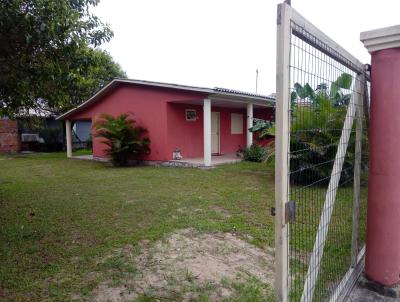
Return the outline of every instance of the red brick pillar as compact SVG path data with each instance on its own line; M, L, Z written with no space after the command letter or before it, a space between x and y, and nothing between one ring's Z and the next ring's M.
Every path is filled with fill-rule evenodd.
M20 150L20 141L18 131L17 121L8 119L0 118L0 153L4 153L19 152Z
M371 280L386 287L392 287L400 283L400 26L396 26L367 32L361 34L361 39L372 56L371 65L371 107L369 140L370 156L367 231L365 274Z

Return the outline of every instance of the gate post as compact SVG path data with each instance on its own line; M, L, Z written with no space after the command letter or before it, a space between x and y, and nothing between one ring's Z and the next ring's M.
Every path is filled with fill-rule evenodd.
M360 39L371 54L371 106L369 132L370 161L368 203L366 255L365 270L366 276L373 281L385 287L392 287L400 283L400 75L400 25L361 33Z
M276 160L275 169L275 207L276 211L275 218L275 296L276 301L283 302L288 301L288 226L285 217L285 207L288 200L288 195L289 181L288 177L289 171L289 161L288 157L289 145L289 115L290 105L289 101L290 97L290 48L291 30L290 26L291 12L291 7L284 3L278 5L277 18L277 53L276 76L276 90L277 94L276 103L276 138L275 142L276 148L275 156Z

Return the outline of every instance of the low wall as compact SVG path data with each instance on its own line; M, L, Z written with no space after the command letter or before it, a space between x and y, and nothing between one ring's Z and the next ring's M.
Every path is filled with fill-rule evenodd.
M20 150L20 141L18 132L18 128L17 121L13 120L5 119L0 119L0 153L4 153L19 152Z

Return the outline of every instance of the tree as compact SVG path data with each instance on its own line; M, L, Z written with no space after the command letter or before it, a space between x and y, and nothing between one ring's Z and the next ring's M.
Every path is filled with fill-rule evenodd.
M83 101L87 99L106 84L114 78L125 78L126 75L118 64L114 62L111 56L105 51L97 49L87 48L82 48L76 55L74 62L71 62L70 68L68 72L68 81L64 81L64 85L60 85L57 89L58 97L61 101L57 106L57 112L64 112L78 105Z
M109 27L103 23L90 12L90 8L98 4L99 0L0 0L0 115L12 116L28 110L48 110L58 113L63 110L68 109L82 101L108 79L113 76L125 76L120 68L107 53L92 48L110 40L113 34Z
M130 118L128 114L122 114L116 117L114 117L108 114L103 114L94 122L94 127L96 130L95 137L102 138L102 143L107 146L106 152L111 158L114 165L119 166L127 166L129 158L138 158L139 156L149 154L150 150L149 146L150 142L149 138L146 137L147 131L145 128L136 125L135 120Z

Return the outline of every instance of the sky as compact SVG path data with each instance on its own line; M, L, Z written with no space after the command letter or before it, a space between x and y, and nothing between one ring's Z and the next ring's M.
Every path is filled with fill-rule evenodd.
M101 0L99 5L91 11L109 25L114 33L113 39L101 47L109 52L131 79L135 79L207 87L222 87L256 93L256 72L258 68L258 93L267 95L275 92L276 44L276 5L282 1L268 0L106 0ZM370 56L359 39L360 32L400 24L400 0L292 0L292 7L331 38L364 63L370 63Z

